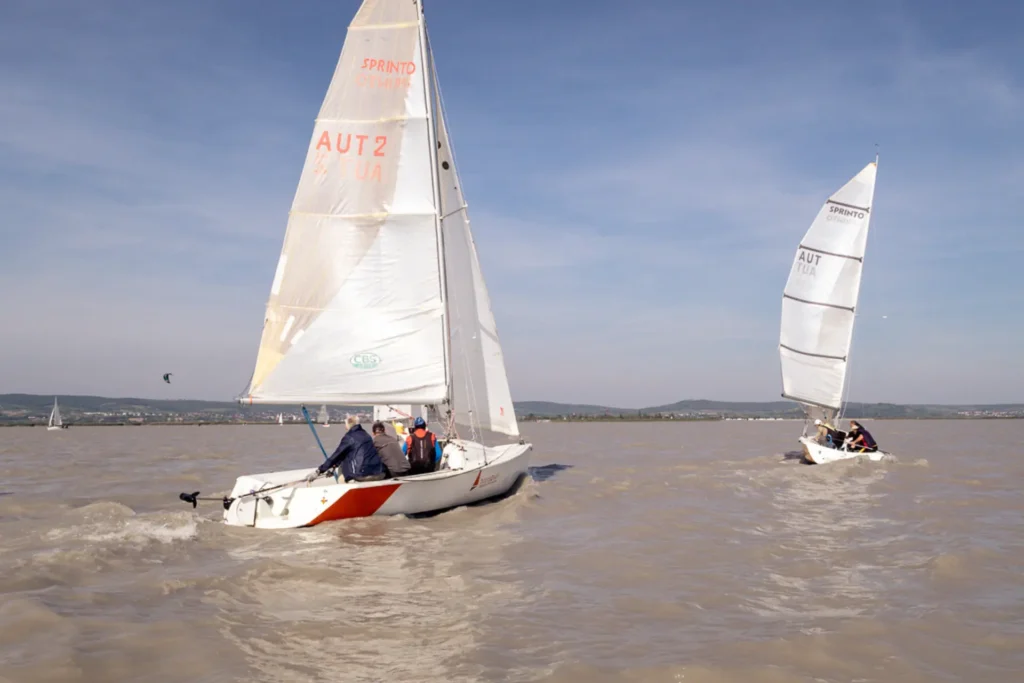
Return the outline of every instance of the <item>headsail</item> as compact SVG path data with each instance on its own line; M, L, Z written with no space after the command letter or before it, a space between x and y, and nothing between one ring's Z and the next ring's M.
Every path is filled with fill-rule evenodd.
M437 114L439 179L441 191L441 211L451 335L452 387L455 423L470 428L473 437L480 429L517 437L519 432L510 393L504 360L490 301L470 227L468 211L455 162L435 71L433 89L435 99L433 109Z
M245 398L253 402L363 404L390 402L439 403L446 398L444 331L436 204L433 175L420 4L410 1L366 0L351 23L337 67L317 118L289 218L284 243L272 285L257 362Z
M841 410L873 199L877 167L877 162L872 162L827 200L800 244L784 291L780 339L780 352L783 380L783 396L830 414Z

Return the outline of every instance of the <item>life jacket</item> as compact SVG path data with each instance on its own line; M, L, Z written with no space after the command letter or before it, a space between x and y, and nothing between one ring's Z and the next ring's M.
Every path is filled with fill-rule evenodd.
M415 474L433 472L435 468L435 446L436 438L433 433L425 429L415 429L407 438L407 455L410 465L410 473Z
M870 433L862 427L857 430L858 435L862 435L864 438L864 446L867 448L877 448L877 444Z

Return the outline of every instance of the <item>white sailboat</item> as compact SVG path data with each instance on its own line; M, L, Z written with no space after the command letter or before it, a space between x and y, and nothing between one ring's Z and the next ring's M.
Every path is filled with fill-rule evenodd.
M323 404L318 414L318 422L325 428L329 427L329 415L326 404Z
M375 405L373 411L373 421L396 421L412 423L417 417L428 418L428 411L427 406L419 405L415 407L409 404L403 404L401 405Z
M61 430L63 427L62 417L59 408L57 399L55 396L53 407L48 422L48 431Z
M277 421L279 425L283 425L284 423L283 417L283 413L279 413Z
M818 464L861 456L880 461L886 454L881 451L863 454L819 443L814 435L807 434L815 418L835 426L842 413L848 373L848 366L877 172L877 157L826 201L799 245L783 296L779 350L781 361L784 397L802 404L806 415L804 432L799 440L808 461Z
M273 282L254 372L242 403L427 406L444 447L440 471L374 482L340 482L331 477L302 482L311 467L239 477L225 505L225 523L267 528L301 527L344 518L439 511L506 494L526 475L531 446L520 439L500 344L473 238L452 150L420 0L364 0L354 19L312 133Z

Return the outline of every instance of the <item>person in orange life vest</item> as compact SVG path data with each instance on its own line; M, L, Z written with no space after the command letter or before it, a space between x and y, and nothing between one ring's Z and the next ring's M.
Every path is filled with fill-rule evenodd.
M421 417L417 417L414 422L412 433L407 437L403 447L403 452L408 458L410 465L409 475L421 474L435 471L442 454L441 447L434 434L427 429L425 420Z

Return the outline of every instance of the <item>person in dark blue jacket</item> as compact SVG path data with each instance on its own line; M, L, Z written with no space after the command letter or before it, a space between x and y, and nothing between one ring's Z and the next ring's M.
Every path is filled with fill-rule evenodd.
M371 436L362 428L356 416L349 416L346 420L347 430L333 454L313 472L306 477L306 481L312 481L332 469L340 466L345 481L354 481L361 482L383 480L385 476L383 465L378 455Z

